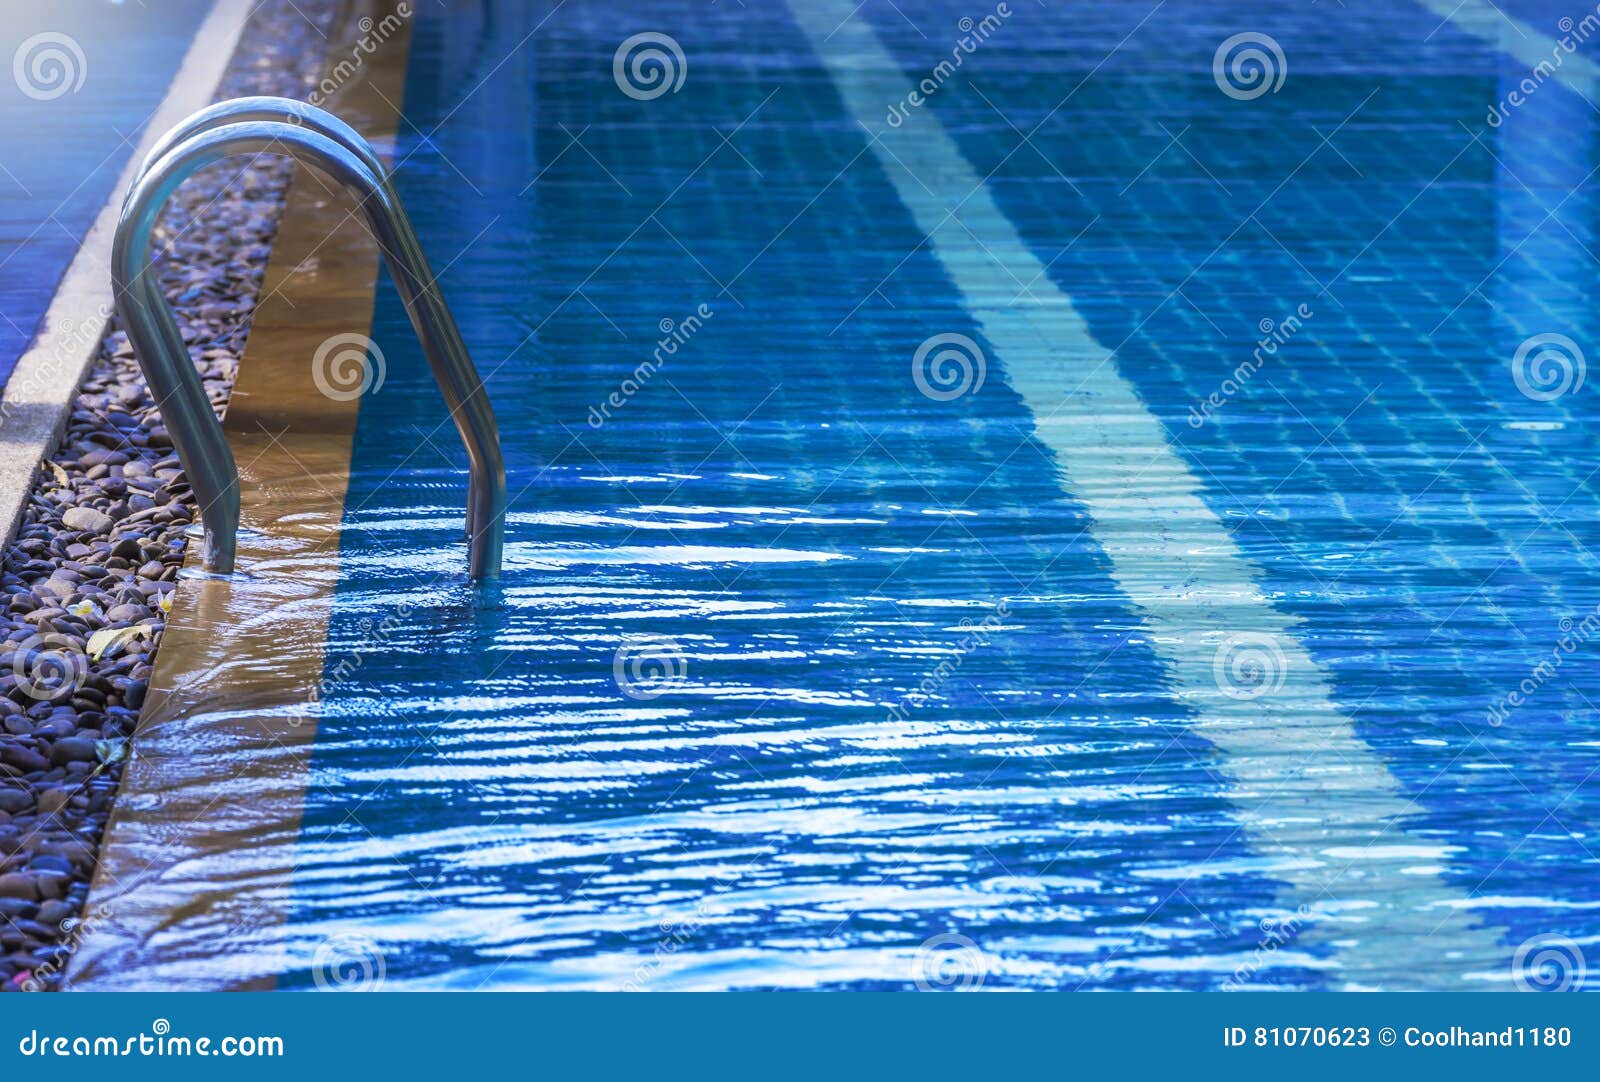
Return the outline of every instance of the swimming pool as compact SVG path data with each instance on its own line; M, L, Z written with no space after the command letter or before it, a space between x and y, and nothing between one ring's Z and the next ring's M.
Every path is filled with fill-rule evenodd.
M1533 953L1566 950L1568 985L1600 935L1595 847L1597 506L1582 353L1592 341L1594 90L1579 59L1490 124L1530 66L1485 37L1477 5L1285 10L1269 4L1116 3L1077 8L816 1L731 8L663 2L453 6L411 20L396 178L500 414L511 498L503 581L475 589L462 576L459 455L392 286L381 284L372 323L384 374L360 401L290 894L272 936L179 922L144 941L166 978L311 987L349 958L392 987L895 988L1498 987ZM1264 86L1228 67L1222 46L1238 33L1267 67ZM1510 6L1527 27L1558 37L1551 5Z
M121 4L8 5L0 42L0 57L9 60L9 77L0 81L0 312L0 388L31 339L61 276L108 195L177 68L207 6L199 0L180 0L163 6L158 14Z

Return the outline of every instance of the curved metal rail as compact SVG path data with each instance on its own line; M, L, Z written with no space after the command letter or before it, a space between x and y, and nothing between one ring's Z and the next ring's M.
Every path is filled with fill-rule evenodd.
M361 160L381 182L395 212L395 233L403 250L424 273L425 280L434 280L421 245L388 172L371 147L355 129L330 112L298 100L276 96L246 96L215 103L193 113L158 139L145 157L135 178L135 184L167 152L190 137L234 123L257 121L294 124L331 138ZM441 301L436 317L445 348L443 356L454 370L471 366L470 355L449 308ZM472 519L481 507L474 494L480 486L476 474L469 475L467 537L474 536L480 524ZM444 394L448 376L440 371L441 357L428 353L436 381ZM470 436L456 421L464 444L470 444Z
M239 507L237 469L173 316L149 267L150 233L163 206L186 177L224 157L249 153L285 153L319 169L356 196L387 263L471 461L467 522L471 545L470 572L473 579L497 576L500 570L505 504L504 470L494 415L476 370L388 176L364 139L329 113L286 99L246 98L204 109L165 135L142 166L126 198L113 249L113 284L118 310L199 501L205 537L203 563L208 572L228 575L233 569Z

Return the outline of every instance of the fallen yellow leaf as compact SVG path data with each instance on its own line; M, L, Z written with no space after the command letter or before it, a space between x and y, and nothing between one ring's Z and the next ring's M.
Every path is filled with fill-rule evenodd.
M156 629L149 624L137 624L126 627L101 629L92 634L86 644L86 648L92 660L98 661L107 654L116 650L141 637L147 638L153 635Z

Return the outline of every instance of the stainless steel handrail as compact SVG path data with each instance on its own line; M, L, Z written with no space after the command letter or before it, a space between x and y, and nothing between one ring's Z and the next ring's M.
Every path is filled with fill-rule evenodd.
M152 160L147 159L126 198L113 250L113 282L117 307L199 501L205 536L205 570L228 575L233 569L239 506L236 466L173 317L148 266L151 231L163 206L183 180L202 167L236 154L282 152L318 168L356 196L387 263L472 463L467 520L471 543L470 572L473 579L497 576L501 565L506 483L495 418L483 386L391 183L360 136L330 114L286 99L242 99L233 112L228 102L200 112L163 137ZM239 118L289 113L294 123Z
M190 137L233 123L256 121L290 123L327 136L357 156L381 181L396 213L395 232L403 249L431 282L435 281L418 238L384 164L363 137L355 129L330 112L296 99L274 96L246 96L218 102L197 111L161 136L148 152L135 178L140 177L169 150ZM445 347L442 357L428 354L442 393L447 385L447 376L441 372L440 361L445 357L453 368L460 369L462 357L470 367L470 355L449 309L441 300L436 319ZM474 495L480 484L476 474L469 474L467 537L475 535L478 524L472 520L481 505ZM470 442L470 435L457 420L458 432L465 443Z
M221 101L196 111L162 135L145 156L135 180L144 175L162 157L180 143L196 135L228 124L244 122L278 122L301 126L325 136L347 149L383 181L386 189L393 193L387 170L369 144L355 129L330 112L296 99L272 96L247 96Z

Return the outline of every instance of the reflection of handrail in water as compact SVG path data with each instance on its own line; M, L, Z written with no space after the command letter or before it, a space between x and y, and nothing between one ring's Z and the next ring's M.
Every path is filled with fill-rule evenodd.
M500 570L506 485L496 423L483 386L387 174L360 136L328 112L285 99L245 98L204 109L163 137L140 171L126 198L113 249L113 283L117 308L198 499L205 536L203 565L209 573L232 573L239 511L237 468L156 278L149 270L150 233L163 206L183 180L201 168L231 155L281 152L316 167L354 194L378 243L472 462L466 522L471 543L470 572L472 578L495 577Z

